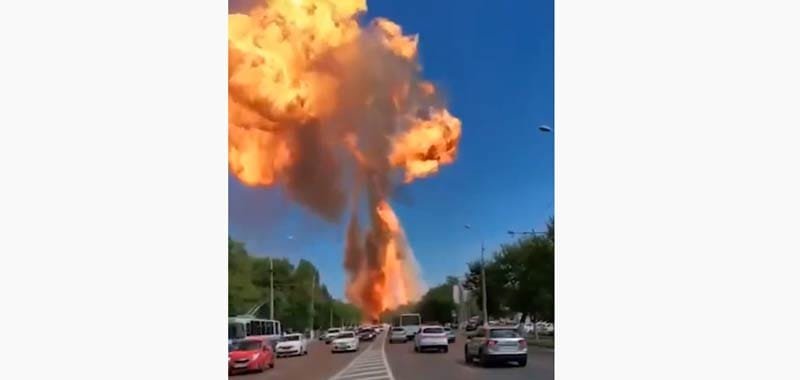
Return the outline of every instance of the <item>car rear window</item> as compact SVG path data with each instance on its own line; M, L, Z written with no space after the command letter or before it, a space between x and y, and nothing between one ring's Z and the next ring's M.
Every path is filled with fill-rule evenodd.
M300 336L296 335L288 335L290 336L286 336L281 340L286 341L298 341L300 340Z
M428 334L440 334L444 332L444 329L440 327L433 327L429 328L424 328L422 332Z
M338 335L338 338L353 338L354 336L355 335L351 332L343 332Z
M491 329L490 332L490 337L495 338L515 338L519 337L518 333L513 329Z
M402 332L405 330L402 328L396 327L391 329L393 330L391 331L396 332Z

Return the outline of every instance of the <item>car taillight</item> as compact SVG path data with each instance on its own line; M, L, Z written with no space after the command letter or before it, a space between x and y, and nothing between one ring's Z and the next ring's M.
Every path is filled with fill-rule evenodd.
M487 343L488 347L492 347L496 346L497 342L498 341L493 340L489 340Z
M522 349L526 348L527 347L527 343L526 340L522 339L519 342L519 348Z

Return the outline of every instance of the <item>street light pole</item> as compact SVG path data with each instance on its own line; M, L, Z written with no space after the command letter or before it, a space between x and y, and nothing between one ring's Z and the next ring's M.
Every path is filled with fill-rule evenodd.
M484 326L488 326L487 294L486 285L485 264L484 255L485 247L484 240L482 237L481 242L481 274L482 296L482 300L483 320ZM463 226L467 229L472 230L472 227L468 224Z
M274 320L274 289L273 268L273 260L271 256L270 259L270 320Z
M312 339L314 338L313 334L314 322L314 294L316 278L316 274L315 272L312 276L310 303L310 319L309 334L309 338Z
M481 279L482 285L482 306L483 312L484 326L488 326L488 316L487 301L486 278L485 272L484 249L484 242L482 239L481 246L481 269L482 281Z

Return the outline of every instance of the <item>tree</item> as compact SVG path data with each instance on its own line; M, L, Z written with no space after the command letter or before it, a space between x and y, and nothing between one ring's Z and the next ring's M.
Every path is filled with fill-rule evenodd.
M489 317L502 315L502 306L506 304L507 292L505 285L505 278L506 274L501 266L496 262L495 256L485 261L487 302L487 309ZM482 308L483 303L482 298L481 271L481 260L476 260L468 263L468 271L465 276L464 288L470 291L470 292L476 300L478 306Z
M456 305L452 297L452 287L454 284L450 282L445 283L430 289L420 300L417 304L415 309L422 317L423 321L433 323L444 323L453 320L452 314L456 309ZM455 283L459 282L456 278Z
M531 314L536 319L552 320L554 316L554 256L555 234L554 220L551 216L547 223L547 230L543 235L527 236L509 244L502 245L486 262L487 309L490 316L503 316L509 312L522 312L524 317ZM478 305L482 305L481 278L481 262L477 260L469 263L464 286L474 294Z
M503 246L497 258L497 262L505 275L505 282L504 287L507 291L506 302L511 309L527 315L532 315L537 319L545 319L552 320L554 312L554 246L551 240L545 235L522 239L511 245Z
M308 260L300 260L295 268L287 258L272 258L272 272L274 288L275 319L281 321L283 327L288 330L305 331L311 322L311 298L312 280L314 291L314 325L318 328L329 328L329 312L333 311L334 325L339 325L340 321L357 324L361 319L360 311L353 305L334 300L325 285L321 283L318 269ZM228 277L229 283L229 316L245 313L255 306L263 304L256 312L256 317L269 318L270 257L250 257L243 244L234 240L229 237Z

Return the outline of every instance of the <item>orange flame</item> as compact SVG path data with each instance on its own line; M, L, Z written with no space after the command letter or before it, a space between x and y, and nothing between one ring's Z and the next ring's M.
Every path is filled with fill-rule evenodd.
M367 317L376 318L380 312L417 300L421 295L422 287L413 253L408 245L401 223L387 201L395 172L401 172L405 183L434 174L444 165L454 162L461 133L461 121L442 108L435 86L419 78L418 35L404 35L401 26L387 19L378 18L362 29L357 18L366 11L366 0L266 0L246 14L229 14L229 171L244 185L261 187L282 186L290 198L331 221L338 220L349 201L352 212L344 265L348 272L347 299L361 307ZM368 196L371 225L365 232L360 229L356 217L361 194Z

